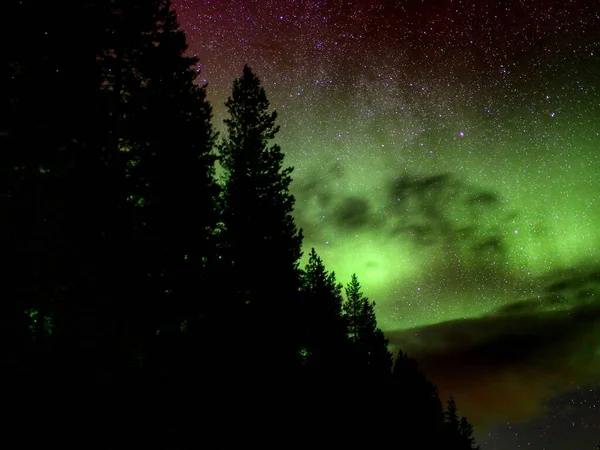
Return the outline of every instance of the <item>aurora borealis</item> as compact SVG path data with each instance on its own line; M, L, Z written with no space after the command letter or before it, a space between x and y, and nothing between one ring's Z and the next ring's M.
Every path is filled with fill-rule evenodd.
M591 1L551 2L516 0L470 2L454 0L178 0L173 2L193 54L200 56L201 79L208 82L217 125L222 122L231 85L246 62L260 76L282 128L278 138L289 164L295 167L292 190L296 197L296 221L303 229L305 254L313 246L341 282L347 283L355 271L368 296L377 303L378 322L393 343L418 358L443 395L454 394L463 413L472 419L482 449L591 449L600 439L600 199L600 6Z

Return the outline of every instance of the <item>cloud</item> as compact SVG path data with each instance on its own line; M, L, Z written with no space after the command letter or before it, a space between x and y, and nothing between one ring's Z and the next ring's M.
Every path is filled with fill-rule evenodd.
M471 260L477 264L497 264L503 261L507 247L506 238L512 231L510 223L516 218L508 209L503 199L497 194L462 181L451 173L439 173L421 176L407 173L391 177L384 184L384 196L376 197L356 194L348 195L347 184L349 173L339 162L334 161L319 170L304 175L302 181L294 185L294 192L297 197L296 216L300 224L307 227L321 225L323 216L328 219L327 225L329 229L345 233L353 233L358 230L375 231L392 240L399 238L404 242L417 248L439 251L467 260Z
M437 384L442 396L454 395L463 413L481 427L502 421L527 420L537 416L546 401L567 391L596 383L600 374L600 269L577 270L578 274L559 279L548 277L544 295L504 307L490 314L477 318L451 321L423 327L386 333L393 347L401 348L417 359L422 369ZM552 297L561 291L562 299L558 304Z
M374 216L371 212L371 208L368 200L358 197L347 197L338 203L333 211L333 217L338 223L342 227L349 230L361 229L374 223Z
M509 211L503 199L494 192L483 190L462 181L450 173L440 173L424 176L404 174L396 177L388 183L388 208L390 220L390 230L393 235L401 235L409 239L418 246L443 248L446 253L479 265L486 264L497 265L505 260L507 249L506 237L511 233L511 223L517 218L513 212Z

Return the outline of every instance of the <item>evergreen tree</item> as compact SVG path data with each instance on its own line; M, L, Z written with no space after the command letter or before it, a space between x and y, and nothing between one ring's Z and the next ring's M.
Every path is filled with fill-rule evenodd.
M479 450L479 446L473 447L475 444L475 440L473 436L473 426L467 419L467 418L463 416L460 421L459 430L464 442L465 446L464 448L469 449L474 448Z
M198 313L197 296L192 293L193 280L210 257L210 234L216 220L211 150L214 139L204 88L195 85L194 59L183 56L186 42L167 1L139 1L129 2L104 1L65 6L27 1L9 3L18 32L20 23L31 23L40 34L36 53L28 51L25 40L16 39L1 75L10 89L2 92L0 126L5 151L2 155L1 243L11 282L6 287L12 302L1 317L11 324L13 337L27 334L34 320L39 338L44 327L52 330L53 347L58 348L66 375L116 373L132 367L158 328L175 327ZM39 78L53 85L50 90Z
M246 65L241 77L234 81L232 96L225 102L230 116L225 121L227 133L219 149L219 161L225 173L222 200L222 225L221 256L226 265L225 269L227 288L223 294L228 300L226 310L233 316L244 317L240 327L250 327L259 347L272 349L277 359L292 361L297 351L297 344L294 340L294 326L289 321L294 317L299 286L299 259L301 255L302 232L297 230L292 214L295 199L289 191L292 167L283 168L284 155L279 146L271 143L279 129L275 123L277 116L275 111L269 113L269 103L259 79ZM269 358L254 351L253 358L256 366L257 358ZM282 342L285 333L288 345Z
M302 301L300 310L303 335L301 356L309 369L315 370L322 376L333 374L339 375L343 371L350 367L349 354L349 343L346 337L347 331L346 321L342 315L342 284L337 282L334 272L328 272L313 247L302 277Z
M358 365L358 370L384 376L388 374L392 365L392 356L387 348L388 342L382 331L378 328L374 309L375 303L368 300L362 293L360 284L355 274L353 274L349 283L345 289L346 299L342 306L343 314L348 326L348 336L354 347L356 353L353 358Z
M123 116L120 121L119 151L127 154L125 174L128 181L128 199L134 211L132 216L133 266L137 271L138 285L136 291L137 302L131 302L131 322L139 325L136 334L147 337L158 334L157 340L162 343L171 342L171 348L164 354L172 356L183 344L179 338L177 344L170 340L181 336L181 331L192 328L199 315L204 312L213 293L208 268L214 267L216 256L213 235L218 219L216 204L218 190L214 178L214 157L211 152L216 137L211 124L212 109L206 98L206 86L195 85L198 59L184 55L188 45L168 0L125 2L115 18L115 40L119 45L119 50L114 49L104 56L110 75L120 70L120 80L124 87ZM156 364L175 366L175 361L164 362ZM108 86L118 81L113 75Z
M402 407L398 416L392 419L396 421L402 421L406 429L423 437L422 444L424 448L436 448L444 442L443 427L443 421L444 417L442 405L435 385L427 379L425 375L419 368L416 360L400 350L394 362L394 367L392 375L392 391L394 397Z
M457 408L456 403L452 395L447 402L447 408L444 414L445 420L452 430L459 430L460 422L457 412Z
M444 414L444 420L446 440L450 448L458 450L468 450L477 449L480 447L474 447L475 443L473 436L473 427L464 416L459 418L457 406L453 397L451 396L447 402L447 408Z

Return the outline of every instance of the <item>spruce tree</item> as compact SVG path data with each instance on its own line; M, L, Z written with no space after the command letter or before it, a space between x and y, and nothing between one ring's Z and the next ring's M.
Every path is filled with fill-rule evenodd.
M452 395L447 402L447 408L444 414L446 422L452 430L459 430L460 421L458 417L456 403Z
M321 376L338 375L350 367L349 343L346 336L347 332L346 320L342 315L342 284L337 282L334 272L328 272L313 247L302 277L302 302L299 311L301 320L303 336L302 345L302 356L308 368Z
M454 398L451 396L447 402L447 408L444 414L445 438L449 448L459 450L468 450L477 449L480 447L474 447L475 443L475 440L473 436L473 427L464 416L459 418L457 405Z
M462 416L460 421L459 428L460 434L464 443L464 448L469 450L473 448L479 449L479 446L474 447L475 443L475 439L473 436L473 425L468 421L466 417Z
M124 89L123 116L120 120L119 150L127 156L125 175L128 182L128 201L133 210L131 235L134 263L138 276L137 302L132 302L132 323L139 323L137 334L148 336L154 334L161 343L179 336L182 330L191 329L200 314L205 312L214 293L209 272L216 259L213 235L218 219L216 204L218 190L214 178L214 158L212 151L216 135L211 124L212 109L206 98L206 86L196 85L198 59L184 55L187 48L185 37L167 0L124 2L115 20L116 38L120 52L112 52L105 58L111 74L120 69ZM173 342L166 354L172 355L182 344Z
M354 273L345 289L346 299L342 306L343 314L346 320L348 328L348 336L354 347L355 355L353 359L358 365L357 370L384 377L388 375L392 365L392 356L387 348L388 342L382 331L378 328L374 309L375 303L370 301L363 295L360 284Z
M49 318L35 324L51 323L53 344L60 354L51 360L63 362L65 375L115 373L134 366L158 328L179 328L176 324L198 313L197 296L191 292L194 279L210 257L209 240L216 217L210 150L214 139L204 87L195 86L195 59L183 56L185 41L167 1L105 1L66 6L10 1L17 34L20 23L30 23L40 35L36 52L27 51L27 40L16 39L7 67L0 73L10 89L2 94L0 129L5 151L2 155L1 240L6 267L12 267L7 291L13 292L11 305L3 304L7 314L3 314L16 336L25 334L31 326L28 316ZM41 76L53 89L37 81Z
M436 448L444 442L443 409L436 387L425 375L420 369L415 359L400 350L394 362L392 377L392 394L403 407L399 411L399 417L393 418L397 421L402 421L407 429L422 436L422 448Z
M299 279L299 259L301 255L302 233L297 230L292 213L295 199L289 190L293 168L284 166L284 155L279 145L271 143L280 129L276 124L277 113L269 110L269 102L259 79L246 65L241 77L234 81L232 95L225 103L230 117L225 120L226 134L219 148L219 161L225 173L222 198L222 221L221 258L225 265L224 270L225 277L223 297L227 299L225 310L233 317L244 317L239 326L248 330L248 338L254 337L262 352L254 352L254 362L271 358L292 360L295 353L294 328L289 322L295 316ZM271 347L273 353L270 357L262 353ZM282 343L284 333L288 344Z

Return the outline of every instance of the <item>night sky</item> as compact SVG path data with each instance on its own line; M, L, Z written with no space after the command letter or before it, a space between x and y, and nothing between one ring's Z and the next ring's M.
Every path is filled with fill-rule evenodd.
M200 79L207 82L219 129L226 110L223 104L246 62L260 76L282 128L278 139L294 172L295 217L305 234L305 255L313 246L344 284L355 271L369 298L375 301L379 323L393 344L414 355L444 396L454 394L460 410L475 424L477 440L483 449L592 450L600 439L600 4L593 0L554 1L524 0L175 0L175 6L192 52L200 58Z

